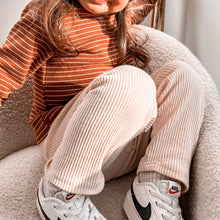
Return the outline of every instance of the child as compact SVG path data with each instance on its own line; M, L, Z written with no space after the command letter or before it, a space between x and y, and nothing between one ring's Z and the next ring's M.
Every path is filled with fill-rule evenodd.
M164 65L156 72L149 76L142 68L146 67L149 61L147 52L136 39L137 28L133 29L131 25L141 23L153 7L156 0L85 0L32 0L24 10L20 19L12 29L5 43L0 49L0 103L3 104L13 90L20 88L29 76L33 76L33 84L34 100L29 122L35 130L37 142L47 162L45 166L45 174L40 182L37 194L37 205L39 213L42 219L62 220L67 219L106 219L92 204L89 196L100 192L104 186L104 182L128 173L137 168L137 175L128 192L123 207L129 220L144 219L156 220L169 219L182 219L181 210L178 203L179 196L189 189L189 172L191 160L197 143L204 110L202 82L196 72L186 63L179 61L172 61Z

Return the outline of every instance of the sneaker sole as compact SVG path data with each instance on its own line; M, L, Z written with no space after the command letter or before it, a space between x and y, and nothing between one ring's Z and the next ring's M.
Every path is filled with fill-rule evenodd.
M136 208L134 206L133 201L131 195L131 191L129 190L126 195L125 200L123 206L125 212L129 220L143 220L139 217L139 213L138 215Z
M37 190L37 196L36 205L38 210L39 216L40 216L42 220L51 220L49 218L45 218L42 212L42 209L39 203L39 199L38 192Z
M38 200L36 200L37 210L38 208L38 213L42 220L46 220L43 215L40 211L40 209L39 205Z

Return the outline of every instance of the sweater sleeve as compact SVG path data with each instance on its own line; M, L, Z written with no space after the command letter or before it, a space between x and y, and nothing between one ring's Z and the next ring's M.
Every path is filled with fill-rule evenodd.
M127 11L126 17L127 23L129 26L133 24L140 24L147 16L154 7L157 1L158 0L131 0L128 4L127 8L126 12Z
M41 24L37 19L38 16L33 16L33 9L30 9L28 4L23 11L20 19L14 26L11 30L4 44L0 48L0 105L2 105L13 91L20 88L24 84L25 80L38 70L41 65L53 55L52 47L47 39L43 28Z

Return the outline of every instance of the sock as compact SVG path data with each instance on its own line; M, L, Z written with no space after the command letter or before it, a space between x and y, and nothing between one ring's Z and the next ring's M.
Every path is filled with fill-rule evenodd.
M157 182L161 180L170 180L176 182L180 184L180 182L176 180L165 175L161 174L157 172L149 171L145 171L147 172L140 172L138 175L138 179L140 183L145 182L151 182L157 186Z
M43 188L45 197L53 197L58 191L62 191L62 189L56 186L48 180L46 176L42 177L44 178L44 184Z

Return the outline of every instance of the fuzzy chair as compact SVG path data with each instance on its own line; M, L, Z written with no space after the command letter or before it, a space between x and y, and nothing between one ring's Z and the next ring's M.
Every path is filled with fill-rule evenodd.
M217 88L211 77L198 60L186 47L176 40L163 32L143 26L137 26L143 30L138 32L141 37L146 39L148 33L149 39L145 45L151 56L151 61L147 71L151 73L155 71L168 61L175 60L181 60L191 65L201 77L204 83L205 89L205 110L204 121L201 128L199 142L192 163L191 167L190 190L181 197L181 205L185 220L216 220L220 219L220 119L220 100ZM40 153L39 147L36 145L33 131L28 122L32 101L32 86L31 79L28 79L23 87L19 90L14 92L7 101L0 109L0 184L1 188L0 193L0 220L40 220L36 207L36 193L39 181L43 173L43 169L45 162ZM102 214L109 220L119 220L126 219L122 206L125 195L132 181L135 176L135 172L111 181L107 182L103 191L100 194L90 197Z

